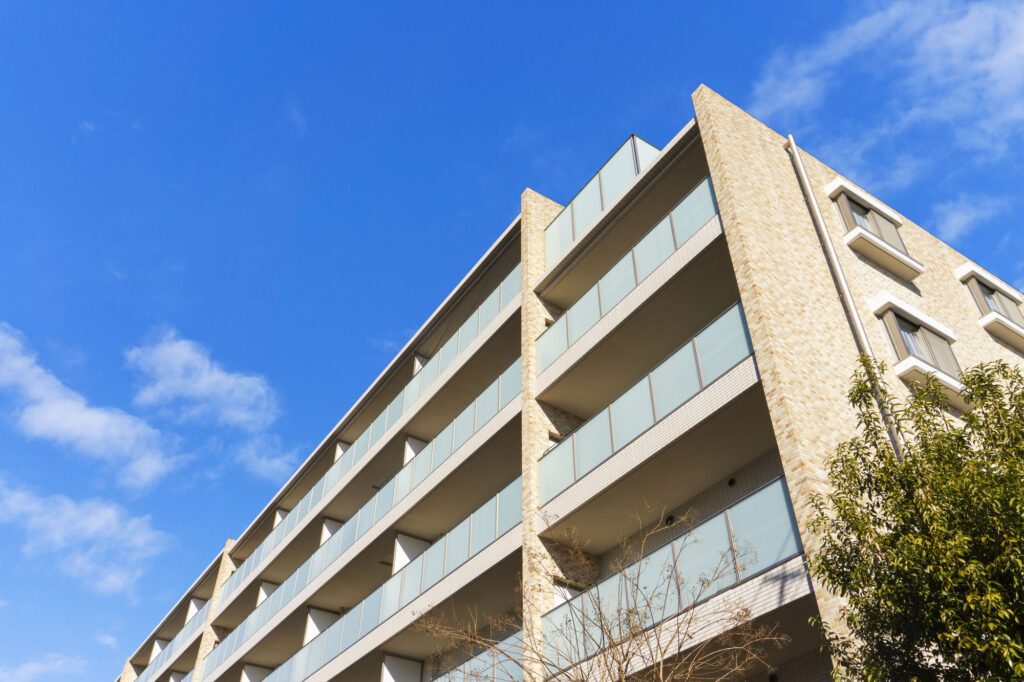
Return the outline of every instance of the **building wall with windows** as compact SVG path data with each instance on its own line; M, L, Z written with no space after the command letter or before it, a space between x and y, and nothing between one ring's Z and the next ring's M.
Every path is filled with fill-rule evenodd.
M956 407L957 369L998 358L1019 364L1024 356L1021 295L897 212L702 85L693 95L696 117L661 149L632 135L564 206L528 189L522 194L521 213L244 532L224 549L127 662L119 681L443 680L544 678L543 665L513 671L490 651L471 658L416 628L425 615L442 608L497 614L523 609L522 627L505 641L551 645L568 609L596 589L608 590L625 539L677 517L689 523L668 525L646 560L698 576L726 556L725 572L696 604L680 591L652 626L665 629L685 614L728 599L746 605L753 617L779 623L791 642L770 660L777 680L828 680L829 662L818 651L822 639L806 622L813 615L835 622L839 602L809 582L800 557L816 547L808 528L810 495L826 490L823 459L856 429L845 395L859 355L854 321L847 316L812 210L816 204L871 352L885 362L893 386L937 374ZM582 566L567 560L572 537L584 538L589 558ZM797 152L807 170L809 198L793 163Z

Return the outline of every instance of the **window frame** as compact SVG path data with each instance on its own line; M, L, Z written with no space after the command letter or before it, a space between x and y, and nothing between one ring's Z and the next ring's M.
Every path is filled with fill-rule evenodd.
M952 347L953 341L946 335L899 309L894 307L888 307L884 312L880 313L880 317L887 331L899 362L909 358L917 358L934 369L955 378L962 371ZM937 340L943 343L956 368L947 368L940 358L937 349L933 347ZM903 335L905 330L911 332L922 353L912 352L905 342ZM906 330L906 327L912 327L912 330Z
M853 195L844 187L833 198L842 217L847 234L856 229L865 230L905 256L910 257L899 231L900 222L878 210L871 202L866 202L861 196ZM871 228L865 228L856 221L851 204L858 206L865 211L864 217ZM897 239L895 244L886 237L880 220L884 220L893 227L893 236Z
M993 312L1000 315L1018 326L1024 327L1024 314L1021 310L1020 303L1016 301L1001 288L981 278L976 273L965 278L964 282L980 312L983 317ZM985 290L992 292L992 297L987 296Z

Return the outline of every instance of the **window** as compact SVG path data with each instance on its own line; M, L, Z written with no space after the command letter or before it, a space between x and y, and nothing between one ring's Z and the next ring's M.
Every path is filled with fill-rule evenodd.
M989 286L975 276L967 280L967 285L974 299L982 313L996 312L1018 325L1024 328L1024 317L1017 302L1004 293Z
M931 329L916 322L889 308L884 314L882 318L888 330L897 354L900 360L910 357L915 357L942 371L952 377L959 375L959 367L948 340Z
M851 198L845 193L841 193L836 197L836 201L847 228L847 232L857 228L863 229L877 237L906 256L908 252L899 234L896 224L876 210L868 208L861 203Z

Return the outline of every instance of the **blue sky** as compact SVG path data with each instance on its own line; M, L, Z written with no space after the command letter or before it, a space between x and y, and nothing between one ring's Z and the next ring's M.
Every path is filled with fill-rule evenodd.
M238 534L515 215L524 186L565 202L632 131L660 147L692 117L691 93L702 81L758 116L1005 279L1024 284L1024 234L1016 205L1024 177L1024 4L1019 2L831 3L631 3L335 4L331 3L0 3L0 633L0 680L114 680L126 658L224 544Z

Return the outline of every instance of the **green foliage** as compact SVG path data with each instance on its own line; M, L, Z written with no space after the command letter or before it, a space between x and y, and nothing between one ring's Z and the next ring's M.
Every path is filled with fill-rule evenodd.
M816 499L813 527L823 544L811 561L812 574L846 602L842 623L849 632L828 631L830 651L840 665L836 678L863 680L933 680L1024 679L1024 378L1019 370L1004 363L982 364L963 373L964 396L971 408L958 419L948 411L940 388L934 381L920 387L906 403L897 403L881 378L881 368L864 357L848 398L859 416L860 436L842 444L827 463L833 493ZM893 438L901 445L896 453Z

